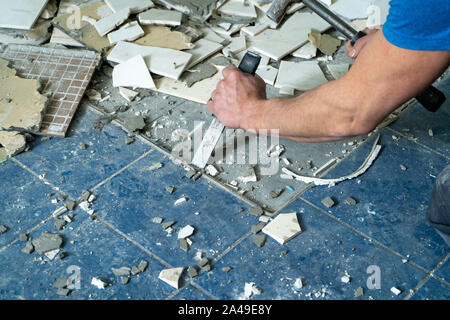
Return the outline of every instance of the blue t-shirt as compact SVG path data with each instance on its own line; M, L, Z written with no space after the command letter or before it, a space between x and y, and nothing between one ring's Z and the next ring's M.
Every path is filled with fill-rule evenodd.
M431 51L438 50L450 50L450 0L391 0L389 14L386 22L383 27L383 33L386 39L392 44L405 49Z

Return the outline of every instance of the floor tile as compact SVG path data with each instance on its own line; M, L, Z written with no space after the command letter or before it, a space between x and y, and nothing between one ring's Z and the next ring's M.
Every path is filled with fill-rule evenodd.
M13 240L20 234L33 227L51 215L60 205L51 203L51 199L58 196L49 197L49 194L56 194L56 192L33 175L22 168L10 160L0 164L0 180L2 184L2 191L0 195L0 205L1 209L0 216L0 225L6 225L9 229L9 231L0 236L0 248Z
M211 300L211 298L207 295L206 295L198 289L191 285L188 285L182 289L176 294L172 297L171 296L171 300Z
M447 99L443 106L438 111L434 113L428 111L417 102L401 114L399 119L389 127L398 131L407 136L412 136L416 138L418 142L450 158L450 99L449 95L450 91L450 77L447 78L439 83L436 87L447 94ZM429 134L429 128L433 133L432 137Z
M175 290L158 279L159 272L165 267L153 259L144 252L99 222L91 221L84 212L75 211L78 213L73 222L67 225L65 230L59 233L64 237L63 251L67 251L68 255L64 260L56 258L51 261L35 252L30 255L25 254L20 251L24 244L23 242L17 242L0 253L0 299L93 299L97 300L110 299L163 299ZM76 268L80 273L80 289L73 290L68 297L61 297L56 294L56 290L52 287L57 279L75 275ZM142 259L150 262L146 272L131 277L130 282L125 285L112 273L111 268L128 267L137 266ZM30 234L32 238L38 238L43 231L57 233L51 221ZM91 284L92 277L102 278L108 281L111 285L104 289L99 289Z
M249 237L228 253L214 265L211 272L199 276L195 282L219 299L243 299L244 286L246 282L254 282L256 286L262 289L263 293L250 297L256 299L353 299L355 290L361 285L364 289L365 295L359 299L397 299L405 296L394 297L390 290L391 286L397 286L405 292L416 285L426 275L422 271L402 262L400 258L377 246L324 214L301 201L297 200L282 212L297 212L303 232L283 246L268 237L265 246L259 249ZM368 279L375 271L366 272L371 265L380 270L380 289L369 290L367 286ZM296 291L293 286L297 278L303 278L304 287ZM351 278L350 283L343 283L340 278L347 273ZM226 266L234 268L227 273L220 270ZM281 251L287 251L287 255L281 256Z
M84 107L79 108L66 138L56 138L46 141L38 137L31 145L31 151L20 154L15 158L38 174L45 174L48 181L57 186L64 186L64 190L73 197L78 197L83 189L91 188L137 158L151 148L139 141L127 146L125 142L126 133L112 125L105 126L101 132L92 128L94 123L100 116ZM80 150L80 142L90 146L85 150Z
M450 287L447 286L434 279L430 278L411 298L411 300L450 300Z
M186 177L186 171L158 153L151 153L110 180L94 192L99 196L94 207L97 215L162 259L174 267L196 265L195 255L198 249L203 251L206 257L213 258L223 251L248 231L252 225L258 222L257 217L248 215L247 210L249 205L241 201L202 178L196 181L190 180ZM188 252L182 251L177 236L178 230L187 225L192 225L195 229L194 234L189 237L193 242ZM154 217L164 218L164 222L175 221L173 234L169 237L160 224L151 222ZM152 172L147 169L155 163L162 163L163 167ZM174 202L183 197L187 197L188 201L178 206L174 206ZM166 186L175 187L175 192L171 195L165 190Z
M436 232L426 223L425 215L435 178L449 163L446 159L406 139L400 139L398 142L392 139L389 131L384 131L381 138L380 143L383 147L381 153L368 171L363 175L353 180L343 182L334 187L329 188L325 186L317 187L307 191L302 197L345 222L353 227L413 261L427 270L431 270L448 252L448 247ZM329 173L328 177L339 177L349 174L361 165L373 146L371 141ZM337 204L329 210L320 201L329 195ZM345 203L346 197L352 197L358 201L358 205L352 206ZM405 166L408 170L401 170L401 165Z
M437 269L434 273L435 276L447 282L448 283L450 283L450 259L447 259L447 261Z

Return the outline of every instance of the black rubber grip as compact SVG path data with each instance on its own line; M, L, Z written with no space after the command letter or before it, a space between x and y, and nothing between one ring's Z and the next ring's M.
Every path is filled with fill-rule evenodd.
M257 70L261 60L260 56L248 50L240 63L240 64L238 68L243 72L248 74L255 75L256 71Z

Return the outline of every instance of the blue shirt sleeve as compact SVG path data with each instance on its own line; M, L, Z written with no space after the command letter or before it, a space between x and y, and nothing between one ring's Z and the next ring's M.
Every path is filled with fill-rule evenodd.
M383 33L386 39L392 44L405 49L431 51L450 50L450 0L390 0L390 10L386 22L383 27Z

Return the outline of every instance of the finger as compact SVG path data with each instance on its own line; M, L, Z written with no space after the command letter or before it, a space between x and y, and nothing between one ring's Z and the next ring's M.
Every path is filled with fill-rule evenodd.
M233 66L229 66L225 68L224 68L222 72L223 75L225 79L226 79L232 75L233 74L237 72L239 70L235 67Z
M214 114L215 106L215 104L213 100L209 100L211 101L208 101L207 105L206 105L208 110Z

